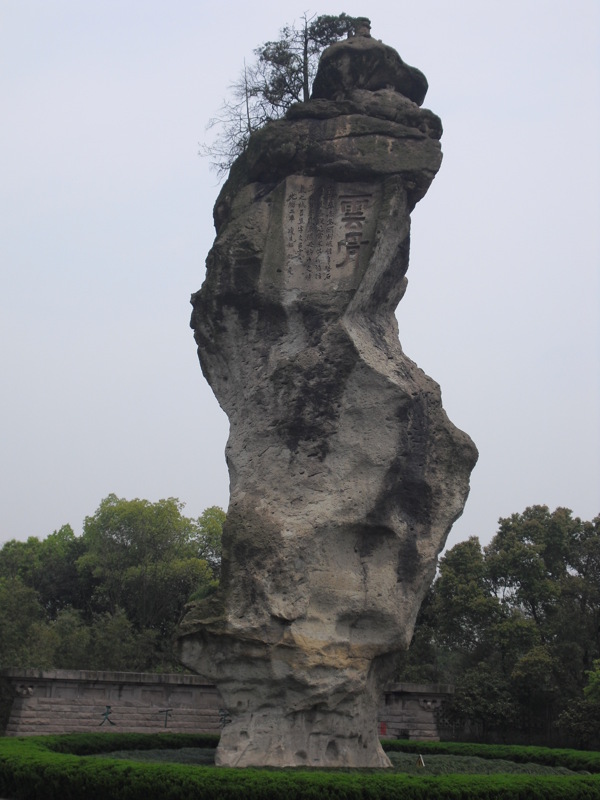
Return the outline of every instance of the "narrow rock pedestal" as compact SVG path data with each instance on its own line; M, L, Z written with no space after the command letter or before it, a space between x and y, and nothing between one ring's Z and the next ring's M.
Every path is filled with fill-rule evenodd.
M409 252L410 212L427 190L441 163L440 119L420 106L428 86L422 73L404 64L395 51L370 37L364 26L361 33L325 50L310 100L254 134L247 150L234 165L215 206L216 239L208 258L205 284L193 298L193 323L202 369L231 423L227 454L230 477L230 502L223 538L222 580L219 593L192 606L182 626L179 640L181 660L218 687L229 713L217 754L218 763L233 766L389 766L376 732L379 695L393 674L398 654L408 646L419 606L433 578L438 555L455 520L462 513L477 452L469 437L454 427L443 411L439 387L402 353L394 311L405 291Z

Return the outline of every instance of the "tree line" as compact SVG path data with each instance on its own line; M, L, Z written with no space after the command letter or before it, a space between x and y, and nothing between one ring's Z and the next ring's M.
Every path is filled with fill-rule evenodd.
M141 499L125 500L111 494L101 502L95 513L84 520L82 536L76 536L68 524L41 540L32 536L25 542L11 540L0 549L0 667L87 669L141 671L176 671L182 669L173 655L173 637L187 603L213 592L218 585L224 511L216 506L208 508L196 519L183 516L183 504L173 497L153 503Z
M534 506L500 521L497 533L485 548L475 536L452 547L440 560L438 574L421 607L412 642L398 676L400 680L454 684L456 693L444 707L442 721L449 736L461 735L472 740L600 746L600 516L589 522L582 521L564 507L550 512L547 506Z
M404 656L396 676L399 681L452 684L456 690L442 710L442 730L451 738L600 747L600 516L586 523L563 507L550 512L547 506L534 506L500 521L497 533L485 548L475 536L454 546L440 559L438 573L421 607L410 648ZM216 591L219 579L224 511L216 506L206 509L196 520L183 515L183 504L173 497L153 503L146 500L124 500L111 493L85 521L81 537L67 524L42 540L8 541L0 550L0 667L87 669L135 671L177 671L182 668L174 656L173 640L187 603Z

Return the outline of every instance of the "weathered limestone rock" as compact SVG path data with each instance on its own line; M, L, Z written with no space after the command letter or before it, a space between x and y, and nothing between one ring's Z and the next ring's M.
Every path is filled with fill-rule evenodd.
M394 311L405 290L409 251L410 211L428 188L441 163L439 118L418 106L426 88L425 78L364 30L363 34L329 48L322 57L315 100L292 107L286 119L271 123L253 136L247 151L235 164L214 208L217 237L208 258L205 284L193 298L192 320L202 368L231 424L227 452L231 493L225 532L221 592L191 608L182 628L179 651L184 662L219 687L232 721L222 731L217 762L229 765L389 766L376 735L379 692L392 675L397 654L408 645L419 606L434 574L437 556L455 519L462 513L477 452L470 438L452 425L442 409L440 390L402 351Z

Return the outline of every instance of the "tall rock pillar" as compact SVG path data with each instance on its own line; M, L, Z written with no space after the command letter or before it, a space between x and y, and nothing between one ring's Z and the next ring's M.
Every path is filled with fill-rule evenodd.
M328 48L322 56L311 99L254 134L246 151L235 163L215 205L216 240L208 256L206 280L193 299L192 321L202 369L231 423L226 456L230 474L230 502L224 534L221 592L196 604L185 618L179 642L182 661L219 686L231 721L223 729L216 760L223 765L389 766L378 740L376 715L380 691L392 674L398 653L408 646L419 607L434 574L437 558L451 527L462 512L477 451L469 437L451 424L442 408L440 390L402 351L394 312L405 290L409 253L410 211L426 192L441 163L441 121L421 106L428 85L422 73L404 63L393 49L370 37L367 25L358 34Z

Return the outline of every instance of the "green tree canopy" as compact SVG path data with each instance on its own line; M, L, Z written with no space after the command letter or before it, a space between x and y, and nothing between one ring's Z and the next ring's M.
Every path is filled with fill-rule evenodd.
M44 610L39 601L37 593L25 584L17 577L0 577L0 667L37 667L42 668L46 666L44 647L40 641L39 632L45 618Z
M193 538L197 556L207 562L216 578L220 577L222 549L222 532L226 517L225 513L219 506L212 506L204 510L195 522L195 531Z
M85 548L83 540L75 535L70 525L65 525L42 540L31 536L24 542L13 540L6 543L0 551L0 575L9 578L19 578L24 584L37 592L39 602L53 619L61 609L66 607L84 605L92 589L82 583L76 565Z
M584 688L600 654L600 517L588 523L573 516L571 511L561 507L551 513L547 506L533 506L500 521L498 531L488 546L482 549L476 537L456 545L441 558L438 576L419 615L413 641L399 676L455 683L458 691L447 709L448 718L455 723L470 718L481 736L488 736L493 727L500 736L510 721L510 729L528 737L558 737L557 720L566 709L582 701ZM485 675L491 689L485 698L479 676ZM507 697L516 713L511 716L506 713Z
M596 659L593 664L593 668L588 672L588 682L584 689L584 697L577 699L564 709L559 718L558 725L568 734L573 737L579 748L600 749L600 660Z
M158 670L179 668L173 656L172 637L187 602L215 590L220 567L220 539L225 513L216 506L206 509L197 520L183 516L183 504L173 497L153 503L146 500L125 500L113 494L103 500L94 514L85 520L83 535L77 538L68 524L41 540L31 536L26 542L8 541L0 550L0 665L41 668Z
M205 533L201 523L182 515L183 504L173 497L152 503L146 500L125 500L112 494L103 500L94 515L85 519L83 537L87 550L77 563L81 572L89 571L98 584L95 596L95 609L115 614L118 609L124 609L129 620L140 630L147 628L159 629L166 633L176 624L190 595L214 580L208 560L203 555L209 555L215 565L218 561L217 550L220 531L215 518L211 530ZM207 520L216 517L216 512L206 510Z
M217 130L213 144L202 146L200 152L211 159L212 165L220 175L226 174L233 162L246 148L251 134L270 120L281 118L294 102L308 102L321 51L327 46L354 31L357 19L346 14L309 16L305 12L299 24L295 22L286 25L280 30L278 39L266 42L254 50L255 60L244 67L238 79L231 85L231 98L225 100L218 115L210 120L208 127Z

